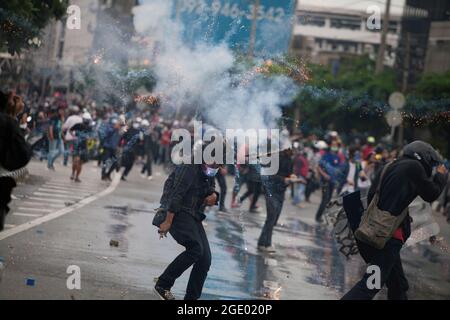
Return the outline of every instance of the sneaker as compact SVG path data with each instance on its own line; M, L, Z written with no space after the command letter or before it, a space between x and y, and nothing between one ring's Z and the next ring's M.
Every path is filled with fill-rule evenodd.
M127 181L127 180L123 175L121 178L122 181Z
M70 180L74 180L75 179L74 175L71 175L70 178Z
M159 296L161 300L175 300L175 296L171 293L171 291L158 286L155 286L154 289L155 293Z
M81 180L79 178L75 178L74 181L78 183L81 183Z
M259 246L256 248L260 251L268 253L275 253L276 251L274 247L272 246L267 246L269 247L263 246Z
M255 207L256 208L252 208L248 211L251 213L260 213L261 211L259 208Z
M153 180L153 176L148 176L147 179L149 180Z

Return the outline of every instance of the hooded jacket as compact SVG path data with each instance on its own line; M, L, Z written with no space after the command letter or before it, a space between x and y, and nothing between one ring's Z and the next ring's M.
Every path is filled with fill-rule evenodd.
M443 190L447 179L445 175L437 173L433 176L431 174L431 168L435 165L434 161L438 161L437 153L431 148L422 148L424 144L416 144L412 146L409 145L405 147L403 156L390 165L386 172L381 185L378 205L379 209L387 211L396 216L400 215L404 209L408 207L415 198L419 195L425 202L432 202L436 200ZM410 235L411 231L411 220L408 215L402 223L403 232L406 240ZM376 176L369 191L368 198L368 203L370 203L375 194L377 185L380 178L380 171ZM420 161L416 156L410 155L418 152L415 146L419 146L422 156Z

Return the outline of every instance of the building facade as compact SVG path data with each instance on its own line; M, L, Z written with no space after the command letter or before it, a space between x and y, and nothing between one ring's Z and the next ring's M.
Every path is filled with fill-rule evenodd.
M368 27L367 22L370 15L364 11L359 11L346 8L334 8L307 6L300 4L297 9L296 20L293 32L293 39L291 48L293 53L314 63L325 64L330 64L344 57L367 54L374 59L380 45L381 39L381 30L372 30ZM401 30L401 15L391 13L390 17L385 55L385 65L393 66L396 60L396 51L398 46Z
M450 31L448 22L450 22L450 1L446 0L406 0L402 20L402 32L399 44L399 55L396 63L397 69L403 71L403 84L405 90L413 88L424 72L432 72L436 71L441 72L449 70L448 58L449 54L448 48L449 36Z

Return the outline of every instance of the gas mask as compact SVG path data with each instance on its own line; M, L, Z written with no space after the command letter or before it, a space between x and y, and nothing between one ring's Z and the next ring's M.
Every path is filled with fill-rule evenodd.
M206 176L211 177L215 177L219 170L219 168L212 168L206 165L204 166L203 167L203 172Z

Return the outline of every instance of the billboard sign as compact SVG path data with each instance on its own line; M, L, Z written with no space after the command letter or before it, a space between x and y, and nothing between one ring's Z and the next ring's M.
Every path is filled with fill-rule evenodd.
M226 42L230 48L247 54L252 46L255 56L269 56L286 53L289 47L291 37L293 20L295 9L295 0L174 0L174 17L183 23L184 29L183 35L186 42L192 44L202 41L213 43Z

